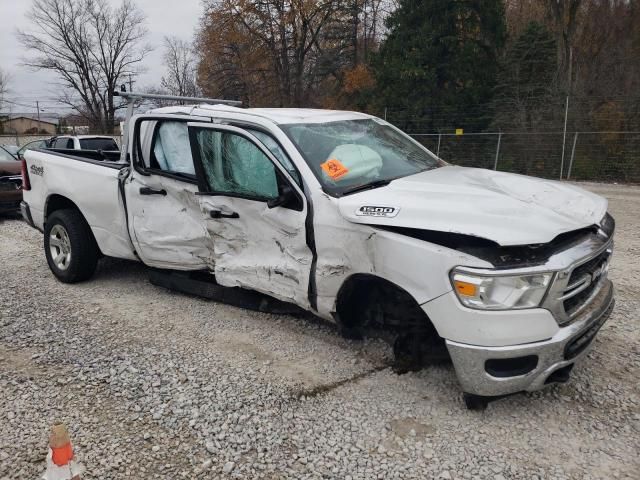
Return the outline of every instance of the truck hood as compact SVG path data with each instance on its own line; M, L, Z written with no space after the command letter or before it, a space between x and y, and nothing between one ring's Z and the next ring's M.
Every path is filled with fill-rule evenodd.
M607 210L607 200L573 185L525 176L482 169L447 166L395 180L386 186L341 197L338 201L341 214L350 222L373 225L409 228L463 234L480 237L493 241L503 246L538 244L550 242L559 234L599 224Z

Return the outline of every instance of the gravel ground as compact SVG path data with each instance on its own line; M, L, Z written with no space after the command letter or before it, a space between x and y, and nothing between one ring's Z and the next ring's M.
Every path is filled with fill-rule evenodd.
M78 460L88 469L85 478L398 478L579 479L640 478L640 331L637 320L640 306L640 188L590 184L585 186L608 197L618 224L616 251L610 273L617 287L617 306L609 322L604 326L591 352L574 371L572 382L534 393L514 396L491 404L485 412L466 411L452 367L446 365L398 376L388 366L389 350L380 342L354 342L340 338L329 324L289 316L258 313L163 290L148 283L146 269L134 263L105 259L93 281L71 286L58 283L48 270L42 249L42 235L16 219L0 223L0 450L0 479L33 479L43 472L49 427L57 419L69 425Z

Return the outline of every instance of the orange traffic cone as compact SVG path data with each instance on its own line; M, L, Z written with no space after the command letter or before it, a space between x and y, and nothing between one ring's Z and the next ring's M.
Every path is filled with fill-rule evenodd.
M83 467L74 461L73 449L68 431L65 425L61 423L57 423L52 426L49 438L49 452L47 456L47 468L42 478L44 480L80 480L80 476L83 472Z

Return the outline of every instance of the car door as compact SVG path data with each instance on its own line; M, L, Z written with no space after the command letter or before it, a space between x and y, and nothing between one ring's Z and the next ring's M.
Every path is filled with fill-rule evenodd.
M199 123L188 123L193 156L197 166L200 180L198 197L205 224L213 242L214 271L217 282L222 285L249 288L304 307L309 307L308 290L312 253L307 244L305 222L308 208L304 195L289 173L257 138L246 130L231 126Z
M180 270L190 270L211 269L213 265L211 239L203 221L197 195L198 188L188 135L187 122L159 117L138 119L132 164L133 169L124 186L130 235L137 254L144 263L153 267Z

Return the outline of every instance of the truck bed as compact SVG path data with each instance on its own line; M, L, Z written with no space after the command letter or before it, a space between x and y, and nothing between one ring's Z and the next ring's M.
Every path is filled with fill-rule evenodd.
M95 163L120 169L128 164L120 162L120 151L83 150L69 149L60 149L50 148L48 149L35 149L33 150L57 155L75 160L97 162Z
M31 189L23 192L24 200L29 204L34 224L39 229L44 229L48 208L54 202L71 203L78 208L89 225L101 251L104 255L135 259L134 250L128 234L126 215L118 178L121 169L128 167L127 163L98 159L105 156L94 151L35 149L26 151L25 156Z

